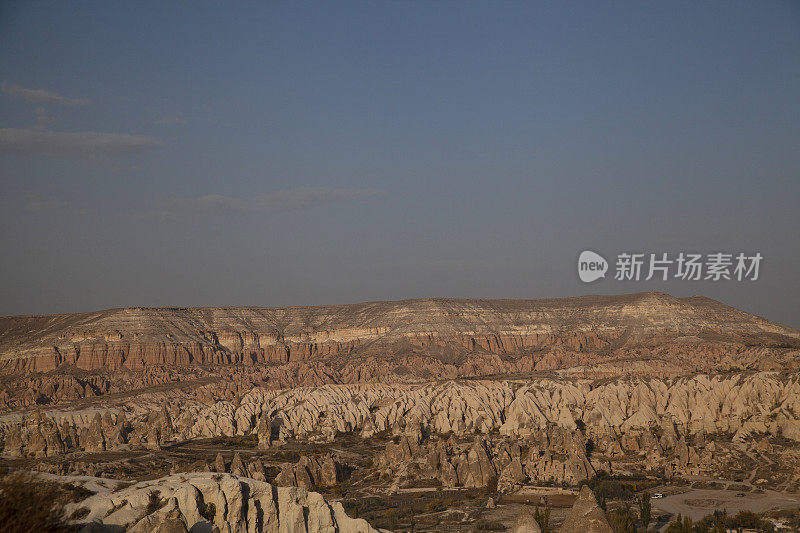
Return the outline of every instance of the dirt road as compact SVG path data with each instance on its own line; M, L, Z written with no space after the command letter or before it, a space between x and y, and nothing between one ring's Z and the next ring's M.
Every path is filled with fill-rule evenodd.
M723 490L689 489L688 492L667 496L662 499L652 499L653 508L663 512L688 516L693 520L698 520L711 513L715 510L725 510L730 514L735 514L742 510L749 510L757 512L780 508L794 508L800 505L800 495L767 491L763 494L743 493L745 497L737 497L735 491ZM666 530L666 524L661 530Z

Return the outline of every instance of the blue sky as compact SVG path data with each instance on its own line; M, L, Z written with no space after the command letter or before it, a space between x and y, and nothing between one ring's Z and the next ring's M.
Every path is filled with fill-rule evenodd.
M434 296L527 298L659 290L679 296L704 294L766 317L800 327L798 264L800 253L800 4L787 2L529 2L395 2L211 3L9 2L0 7L0 224L1 314L68 312L132 305L301 305ZM766 259L758 282L579 282L574 268L577 253L589 247L611 258L619 252L760 251Z

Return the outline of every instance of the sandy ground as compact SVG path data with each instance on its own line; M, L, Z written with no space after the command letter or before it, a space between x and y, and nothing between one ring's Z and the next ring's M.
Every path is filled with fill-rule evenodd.
M683 493L666 496L662 499L652 499L652 506L655 512L660 511L673 514L681 514L695 520L700 519L716 510L725 510L731 515L743 510L750 510L754 512L761 512L773 509L786 508L794 508L800 506L800 494L781 493L772 491L766 491L762 494L745 493L744 497L736 497L737 492L726 490L714 490L690 489Z

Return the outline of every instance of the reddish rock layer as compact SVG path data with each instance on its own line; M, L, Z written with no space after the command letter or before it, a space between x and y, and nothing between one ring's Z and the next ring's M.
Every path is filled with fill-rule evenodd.
M3 373L46 372L65 365L84 370L140 370L149 366L241 365L285 364L297 361L321 360L339 372L351 361L374 356L397 362L408 357L427 357L458 367L472 363L476 374L485 374L488 366L500 371L526 371L535 367L552 369L598 363L611 354L648 358L653 350L669 348L677 358L682 350L714 353L713 360L736 355L753 346L770 349L769 357L780 356L782 352L800 346L800 332L701 297L678 299L658 292L619 296L598 296L552 300L461 300L439 299L367 303L342 306L284 308L128 308L81 314L0 318L0 369ZM492 362L491 355L500 356L502 365ZM507 361L517 361L516 368L509 367Z

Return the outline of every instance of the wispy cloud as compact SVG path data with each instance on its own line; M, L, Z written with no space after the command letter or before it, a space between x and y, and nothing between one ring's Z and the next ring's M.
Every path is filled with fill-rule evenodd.
M30 129L8 128L0 128L0 152L63 157L92 157L102 155L121 155L137 153L161 144L160 140L154 137L111 133L83 132L64 132L42 131Z
M0 90L5 93L14 96L20 97L34 103L41 105L51 105L55 104L73 106L84 105L90 103L89 99L72 98L63 96L55 92L42 89L32 89L10 84L4 81L0 86Z
M377 195L383 192L375 189L345 189L314 187L300 187L298 188L247 198L242 198L219 195L207 195L190 198L177 198L165 199L158 201L155 209L151 214L166 216L191 213L224 215L238 213L261 212L276 212L306 208L318 205L349 201Z

